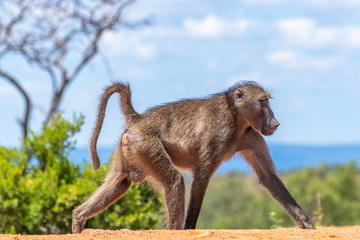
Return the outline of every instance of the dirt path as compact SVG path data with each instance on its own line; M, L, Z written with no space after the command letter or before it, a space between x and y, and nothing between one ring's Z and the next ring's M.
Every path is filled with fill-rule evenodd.
M350 226L346 227L321 227L316 230L303 230L296 228L284 228L268 230L195 230L181 230L177 231L159 230L141 230L133 231L125 229L116 231L92 229L88 229L79 234L55 235L0 235L0 240L48 240L52 239L57 240L66 240L70 239L83 240L115 240L142 239L170 240L177 239L181 240L198 239L259 239L264 240L269 239L273 240L282 239L309 239L313 240L320 239L352 239L360 240L360 226Z

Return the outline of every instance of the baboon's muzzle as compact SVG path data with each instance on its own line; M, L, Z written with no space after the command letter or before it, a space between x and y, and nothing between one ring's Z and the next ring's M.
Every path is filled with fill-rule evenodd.
M264 136L268 136L273 134L276 130L280 124L274 117L265 129L263 129L262 133Z

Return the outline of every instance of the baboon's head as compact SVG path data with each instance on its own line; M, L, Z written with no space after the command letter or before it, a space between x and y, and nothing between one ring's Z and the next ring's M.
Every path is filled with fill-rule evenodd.
M233 101L235 110L237 114L238 120L245 120L250 126L263 135L267 136L273 134L274 132L280 124L275 118L273 112L270 107L269 100L271 97L270 93L264 90L260 85L255 82L242 82L237 84L229 90L229 92Z

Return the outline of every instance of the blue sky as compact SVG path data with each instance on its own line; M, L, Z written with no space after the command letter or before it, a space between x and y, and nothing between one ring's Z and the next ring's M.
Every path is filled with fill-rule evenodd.
M103 63L103 57L98 57L79 76L66 93L62 108L67 116L72 116L73 112L82 112L86 117L86 123L77 138L78 146L86 146L95 120L97 103L104 86L110 83L113 78L130 82L133 92L134 107L141 113L154 105L186 98L199 97L225 90L238 80L255 80L271 91L274 97L271 104L281 126L274 135L266 138L269 143L281 143L315 145L342 144L360 144L359 108L360 98L360 1L350 0L307 0L301 1L279 0L230 0L226 1L196 0L148 1L140 0L127 10L128 19L136 19L146 16L152 16L153 25L136 31L123 30L115 34L107 34L103 39L101 47L103 54L112 67L112 73L108 73ZM48 108L51 84L46 74L29 65L19 57L13 56L1 62L3 68L11 72L21 79L36 103L31 122L32 129L38 130L44 117L44 110ZM18 146L21 133L15 119L21 117L23 112L23 101L16 91L4 80L0 79L0 145ZM106 146L115 144L121 133L122 119L117 103L116 97L112 97L109 103L103 130L100 136L99 145Z

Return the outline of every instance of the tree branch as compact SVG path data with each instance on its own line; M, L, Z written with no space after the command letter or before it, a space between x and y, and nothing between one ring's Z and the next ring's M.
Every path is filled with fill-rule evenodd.
M19 121L22 129L22 138L23 140L27 137L28 133L28 127L31 109L32 109L31 101L29 95L16 79L3 71L0 68L0 76L2 77L11 83L20 93L24 99L25 103L25 108L23 120L21 120Z
M150 23L148 19L131 23L124 20L124 11L136 0L56 0L52 1L44 0L0 0L11 5L11 9L1 9L0 22L0 60L14 53L20 55L30 64L34 64L42 70L48 73L52 86L52 93L50 107L45 116L45 124L49 123L53 116L58 112L61 102L68 87L78 76L83 69L98 55L100 42L106 32L116 31L120 27L135 29ZM21 123L23 127L23 138L27 136L31 107L31 103L29 95L20 84L20 82L4 72L0 72L1 76L13 84L23 96L27 107L24 115L24 119ZM78 58L74 53L80 53Z

